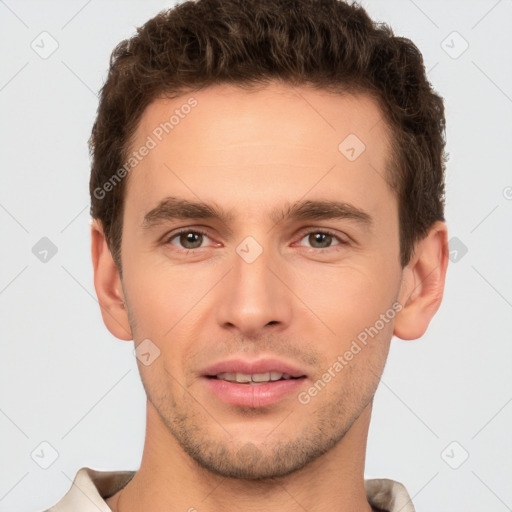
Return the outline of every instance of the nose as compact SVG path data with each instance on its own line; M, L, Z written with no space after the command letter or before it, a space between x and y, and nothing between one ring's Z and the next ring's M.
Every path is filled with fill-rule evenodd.
M249 258L241 251L234 254L232 260L232 267L226 278L222 280L222 285L217 291L217 303L216 314L218 323L222 328L234 331L238 334L248 338L262 336L268 329L281 330L289 326L292 315L292 306L293 294L283 282L282 270L284 265L271 250L264 250L255 259ZM245 246L250 251L255 251L254 247Z

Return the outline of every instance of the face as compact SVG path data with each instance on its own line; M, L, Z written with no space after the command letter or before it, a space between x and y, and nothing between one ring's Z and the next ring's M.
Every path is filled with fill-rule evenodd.
M384 179L388 150L388 133L377 104L366 95L343 96L307 89L274 84L252 92L226 85L212 87L171 100L159 99L146 108L133 140L132 150L152 146L129 175L126 191L122 248L123 290L135 344L143 342L158 356L148 364L137 361L150 405L178 445L203 467L225 476L255 478L282 476L299 469L334 447L372 400L386 359L393 330L393 306L399 294L401 278L397 200Z

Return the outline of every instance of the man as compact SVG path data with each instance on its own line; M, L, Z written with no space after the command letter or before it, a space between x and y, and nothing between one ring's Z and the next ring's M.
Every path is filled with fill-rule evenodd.
M114 50L91 138L92 254L95 286L106 328L120 340L134 340L140 374L147 396L146 439L139 471L104 472L82 467L67 495L51 511L237 511L415 511L403 484L387 479L364 480L365 452L373 399L394 335L407 341L421 337L441 303L448 258L444 203L444 103L428 84L420 52L409 40L395 37L387 26L374 24L362 8L335 0L276 1L200 0L184 3L153 18Z

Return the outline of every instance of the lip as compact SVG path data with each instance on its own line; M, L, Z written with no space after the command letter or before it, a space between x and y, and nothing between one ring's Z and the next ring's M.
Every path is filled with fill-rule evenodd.
M277 403L293 393L297 393L299 388L303 386L307 376L303 371L292 365L277 359L266 358L250 361L237 358L216 363L206 369L202 376L210 391L223 401L233 406L255 408L266 407ZM231 382L213 377L221 373L242 373L246 374L265 373L274 371L287 374L294 378L255 384Z
M232 382L214 378L209 378L205 377L203 380L212 392L223 401L231 405L240 407L257 408L266 407L275 404L293 393L297 395L300 387L304 385L305 378L300 378L276 381L260 384L248 384Z
M266 373L271 371L288 374L292 377L302 377L307 376L305 372L294 366L280 360L271 358L264 358L251 361L238 358L219 362L205 369L202 373L205 376L215 376L221 373L242 373L247 374Z

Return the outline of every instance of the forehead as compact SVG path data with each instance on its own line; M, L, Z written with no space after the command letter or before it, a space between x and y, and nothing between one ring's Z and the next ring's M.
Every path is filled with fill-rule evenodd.
M380 139L387 139L387 129L380 109L375 99L367 94L337 94L304 86L297 87L280 83L273 83L263 87L244 89L230 84L220 84L171 99L159 98L150 103L141 116L134 140L139 142L150 134L159 142L171 133L177 144L181 143L180 136L188 128L193 131L200 125L202 135L201 140L188 141L196 147L212 149L211 144L217 149L222 145L245 142L248 135L258 136L258 143L297 142L297 135L303 135L302 144L316 142L315 133L336 144L347 130L351 130L362 140L375 145Z
M145 109L132 141L131 150L139 153L143 146L151 147L130 173L126 194L142 207L153 205L162 197L165 187L173 195L190 196L220 196L228 190L232 200L248 201L241 191L252 191L254 200L269 199L271 189L277 196L306 193L308 187L317 192L325 191L346 181L354 184L360 196L373 180L376 188L388 186L384 179L389 152L388 130L377 102L367 94L341 95L303 86L299 87L275 83L261 88L249 90L226 84L213 86L172 99L156 99Z

